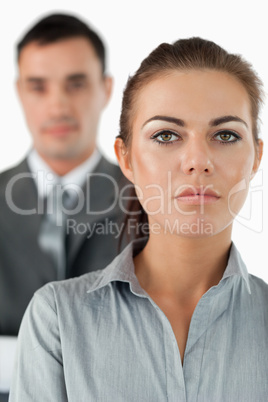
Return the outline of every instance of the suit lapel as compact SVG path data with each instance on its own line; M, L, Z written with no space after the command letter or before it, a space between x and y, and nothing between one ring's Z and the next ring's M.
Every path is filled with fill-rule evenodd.
M54 269L52 263L46 254L43 253L38 244L37 239L44 210L43 209L43 200L38 200L37 189L32 174L29 169L26 158L19 165L10 171L10 176L7 181L6 192L4 200L5 204L9 204L5 207L6 215L3 219L3 224L8 225L8 227L16 230L15 237L19 240L23 239L23 243L25 248L25 253L34 253L39 262L38 270L43 271L45 276L52 278L55 277Z
M42 203L38 201L37 190L34 182L32 173L30 173L26 158L13 171L6 190L6 197L8 197L10 216L10 224L17 225L18 220L22 222L28 222L24 227L24 231L31 233L35 236L39 228L41 220L41 215L43 214Z
M118 193L120 184L118 184L123 177L118 167L110 163L104 158L102 158L93 173L88 174L83 189L85 200L83 207L79 213L68 217L67 222L67 236L69 237L67 254L68 258L68 266L71 266L78 251L90 232L95 229L98 222L104 222L106 218L111 219L118 214Z

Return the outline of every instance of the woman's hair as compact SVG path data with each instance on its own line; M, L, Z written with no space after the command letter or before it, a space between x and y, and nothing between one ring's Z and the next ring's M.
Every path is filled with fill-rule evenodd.
M179 40L172 44L163 43L150 53L148 57L144 59L139 68L133 76L129 78L123 95L120 123L120 134L117 136L122 139L124 144L128 149L131 145L133 120L135 115L136 101L139 94L144 86L154 79L166 75L175 70L214 70L224 72L229 74L236 78L243 86L248 94L251 106L252 126L252 132L256 145L258 145L259 123L259 119L260 109L263 102L263 85L261 81L251 65L239 55L235 54L231 54L213 42L196 37ZM148 222L147 215L143 209L137 198L132 200L128 207L129 216L126 216L126 221L133 211L140 211L135 217L137 221L137 225L141 228L140 224ZM132 198L136 195L133 188ZM137 234L138 238L142 234Z
M197 37L192 38L179 40L172 44L163 43L150 53L148 57L144 59L136 73L129 78L123 95L120 123L120 132L119 136L127 148L131 143L131 134L133 118L135 113L135 102L140 91L147 83L160 76L168 74L173 70L197 70L208 69L225 72L236 78L244 87L248 94L251 106L251 110L253 133L254 140L258 145L259 121L260 108L263 102L263 85L250 63L246 61L239 55L235 54L231 54L213 42Z

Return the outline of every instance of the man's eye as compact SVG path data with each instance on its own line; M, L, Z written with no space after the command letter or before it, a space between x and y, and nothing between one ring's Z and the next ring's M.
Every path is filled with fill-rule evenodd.
M166 130L157 133L152 136L153 140L160 144L169 144L179 140L179 136L171 131Z
M35 86L31 86L30 89L32 92L43 93L45 90L44 86L40 85L33 85Z
M76 81L78 82L73 82L69 83L67 87L69 90L73 90L85 88L86 84L87 83L80 81Z

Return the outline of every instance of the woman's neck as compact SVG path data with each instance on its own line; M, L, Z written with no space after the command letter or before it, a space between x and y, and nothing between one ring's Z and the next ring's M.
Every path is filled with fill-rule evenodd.
M221 233L207 238L189 238L166 234L152 234L143 250L134 260L136 275L142 287L150 294L163 294L167 293L178 300L185 301L192 298L200 298L211 287L218 284L222 276L227 264L231 242L231 225Z

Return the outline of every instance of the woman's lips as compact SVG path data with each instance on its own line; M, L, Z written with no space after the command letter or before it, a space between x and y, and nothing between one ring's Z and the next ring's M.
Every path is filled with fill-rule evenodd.
M199 195L198 194L194 195L182 196L176 197L177 201L181 202L185 204L192 205L205 205L212 204L218 201L219 199L219 197L210 195Z
M199 188L195 189L194 190L192 186L191 188L185 189L177 196L175 197L177 201L184 204L193 205L207 205L212 204L218 201L220 198L219 194L215 191L210 188L206 188L206 187L198 189Z

